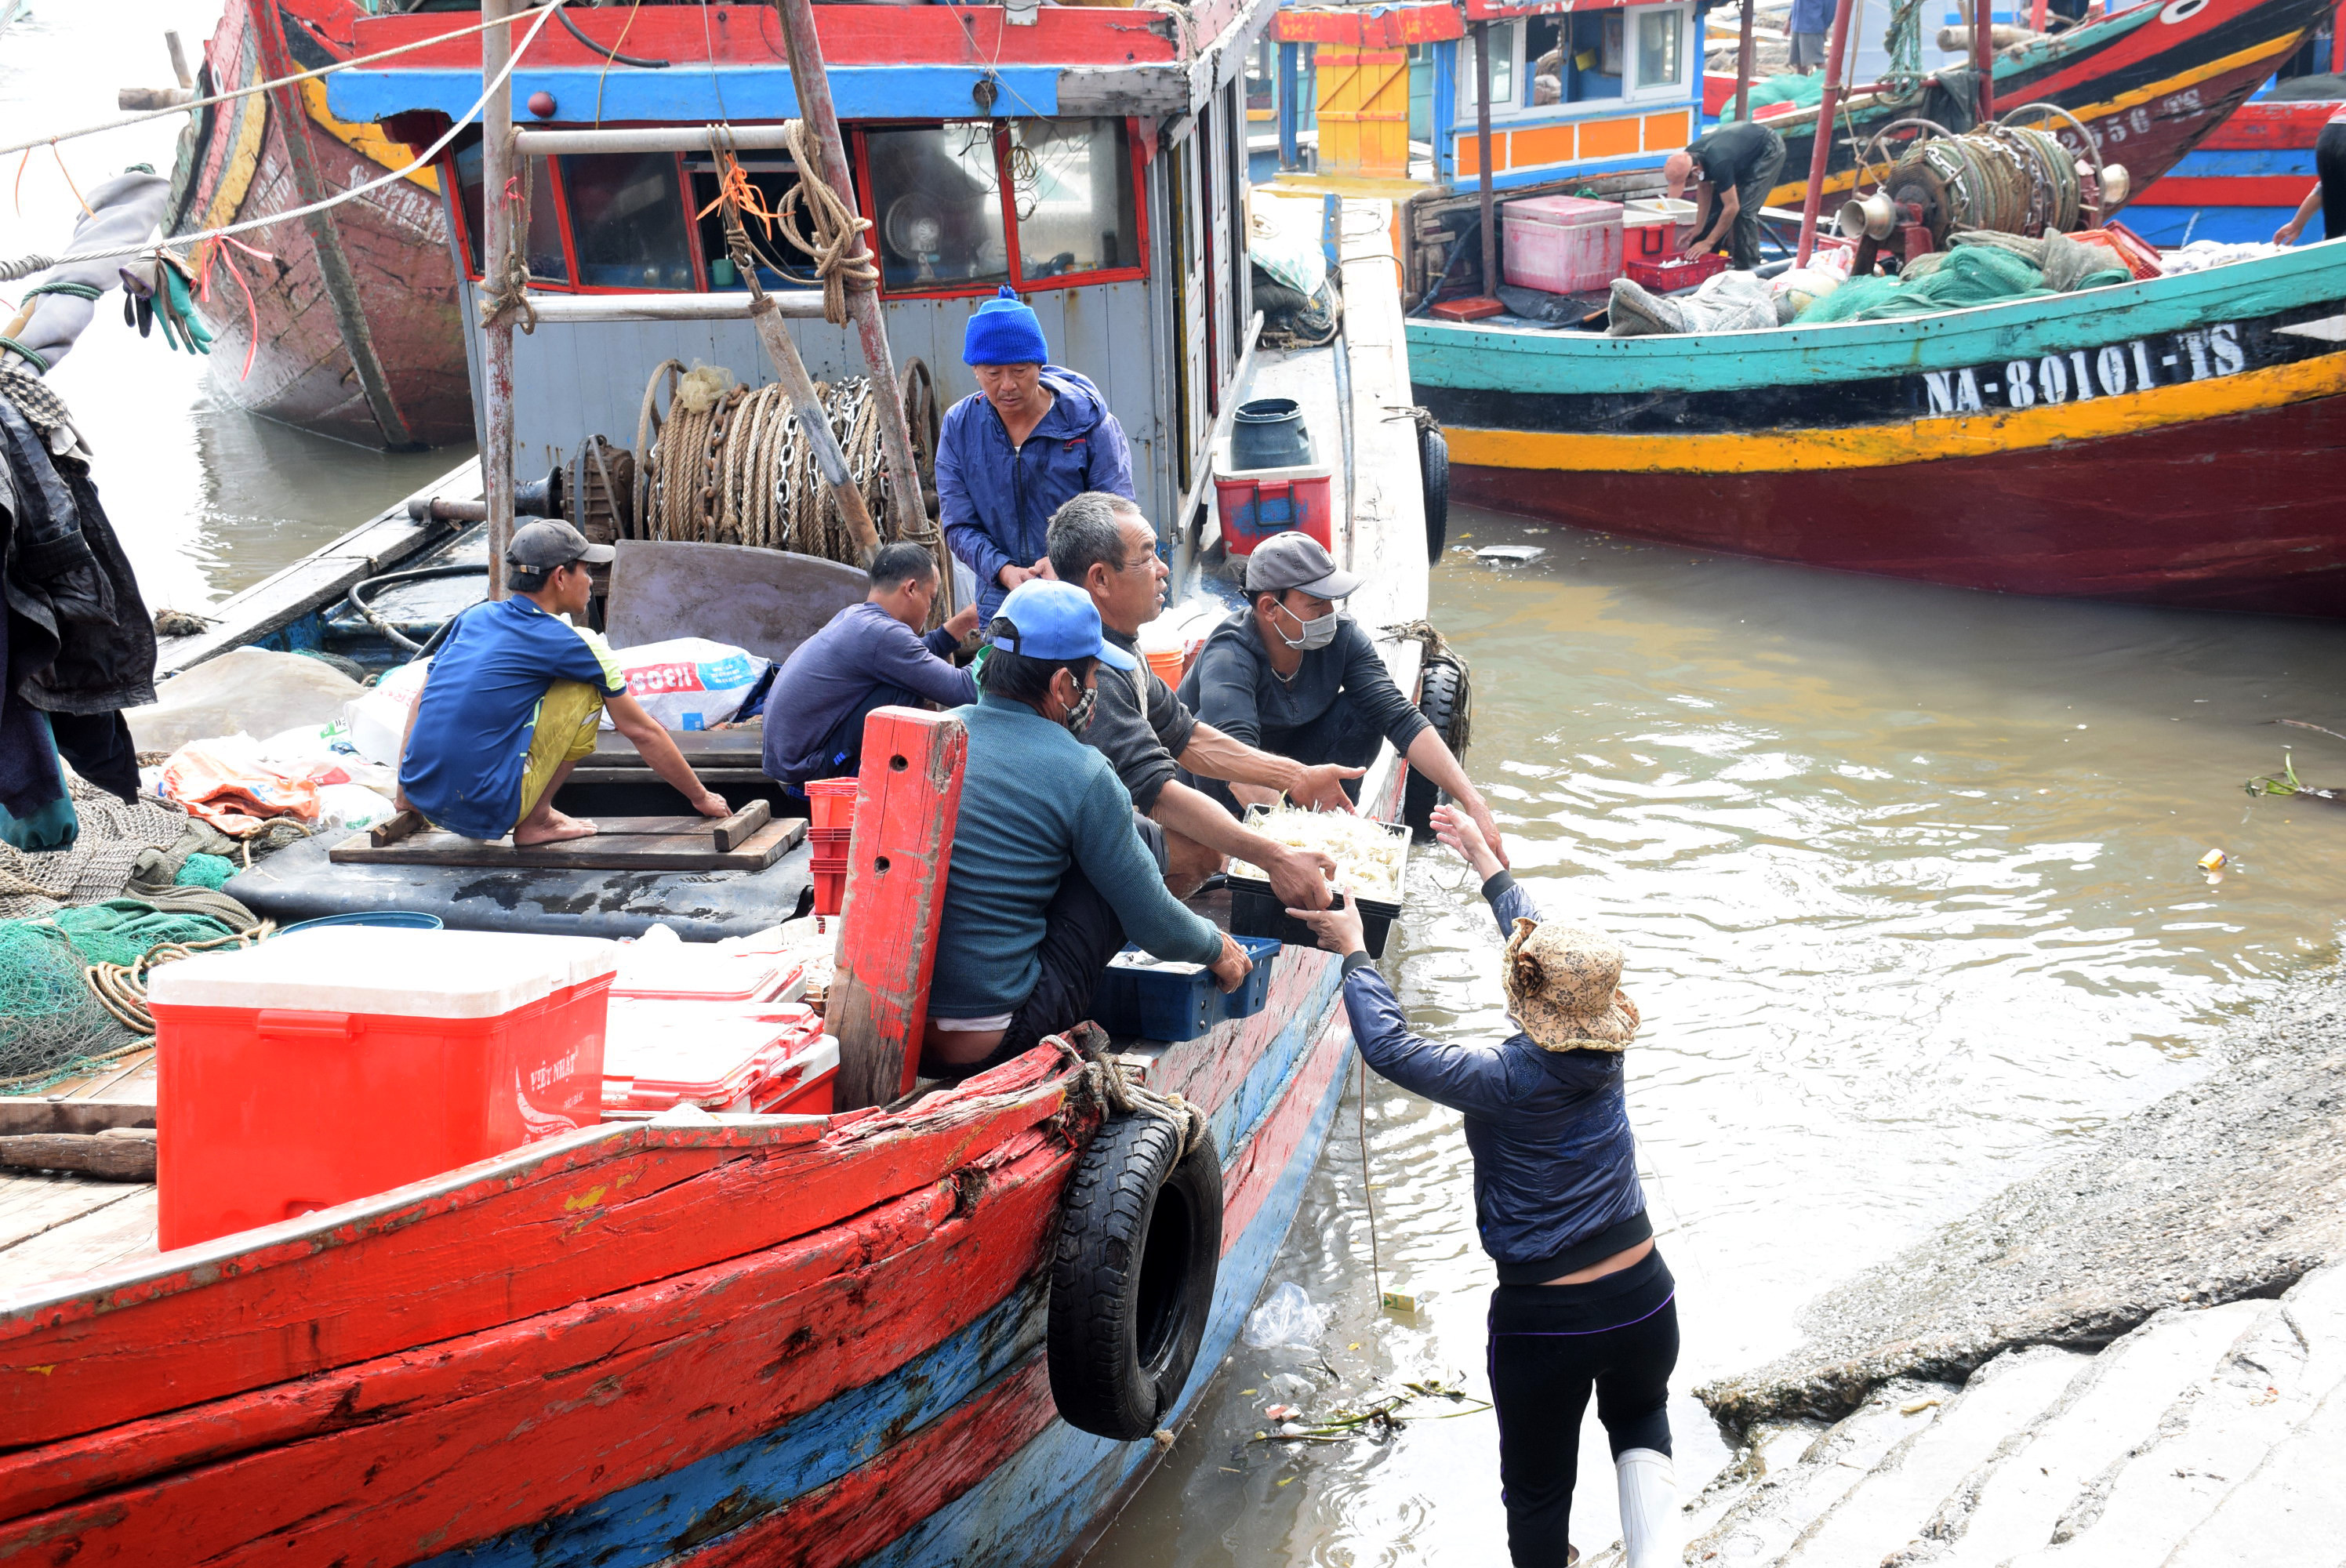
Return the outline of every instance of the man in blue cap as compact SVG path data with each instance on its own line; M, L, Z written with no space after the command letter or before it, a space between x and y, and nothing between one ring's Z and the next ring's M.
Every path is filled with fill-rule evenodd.
M942 522L949 547L977 576L980 625L990 625L1006 594L1032 576L1048 578L1047 535L1051 515L1069 498L1090 490L1134 497L1128 443L1096 384L1078 372L1052 364L1036 314L1006 287L972 314L965 331L964 359L974 372L979 391L952 406L944 418L936 469Z
M1004 597L974 705L954 710L968 734L962 799L944 890L922 1059L923 1074L956 1080L1010 1059L1088 1016L1099 973L1128 939L1157 958L1208 965L1225 993L1241 983L1252 966L1238 944L1171 896L1136 827L1131 798L1107 757L1078 738L1091 716L1099 666L1128 673L1136 660L1105 638L1090 595L1072 584L1028 580Z

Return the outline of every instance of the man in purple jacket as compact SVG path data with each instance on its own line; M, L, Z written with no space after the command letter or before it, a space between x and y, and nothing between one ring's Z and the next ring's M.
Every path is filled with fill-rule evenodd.
M961 707L977 700L972 675L947 659L976 623L976 609L967 607L924 637L919 635L934 605L941 579L934 557L922 545L899 541L883 546L871 561L868 600L848 606L791 654L772 684L764 709L762 763L767 775L799 790L811 779L852 775L858 771L864 719L878 707L932 701L945 707Z
M978 581L979 625L990 625L1006 593L1029 577L1052 577L1046 552L1049 520L1063 503L1086 491L1105 491L1134 499L1128 442L1096 384L1076 372L1047 363L1047 347L1035 313L1005 287L974 313L965 330L964 360L975 374L979 391L955 403L944 418L935 472L944 535L954 554L970 565Z

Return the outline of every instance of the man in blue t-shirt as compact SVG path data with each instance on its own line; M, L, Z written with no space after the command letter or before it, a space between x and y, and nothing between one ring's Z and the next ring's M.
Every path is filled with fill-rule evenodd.
M399 802L446 830L483 840L511 835L516 847L584 837L597 831L595 823L556 811L552 802L576 762L592 753L605 711L651 767L704 816L723 819L732 809L700 782L663 728L633 697L603 636L583 626L592 590L587 565L612 559L611 546L591 545L567 522L542 521L517 529L505 556L513 597L472 606L458 616L439 650L409 721L399 769Z

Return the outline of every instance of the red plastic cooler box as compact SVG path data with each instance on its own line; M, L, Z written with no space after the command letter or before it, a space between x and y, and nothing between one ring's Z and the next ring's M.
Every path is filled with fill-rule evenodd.
M599 939L342 926L291 933L236 952L199 955L155 971L148 998L157 1022L159 1245L173 1248L385 1191L599 1121L608 988L618 959L617 944Z
M1559 294L1569 294L1603 290L1623 271L1624 212L1620 203L1556 195L1508 200L1502 209L1504 234L1504 277L1509 285Z
M1325 547L1331 548L1332 470L1323 464L1244 471L1215 474L1219 519L1228 555L1247 556L1258 545L1278 534L1292 530L1303 531Z

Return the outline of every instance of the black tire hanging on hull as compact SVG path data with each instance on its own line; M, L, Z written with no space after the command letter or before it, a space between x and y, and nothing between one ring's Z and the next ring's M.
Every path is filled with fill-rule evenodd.
M1422 673L1418 707L1447 747L1463 764L1471 730L1472 693L1469 671L1454 656L1437 654L1429 657ZM1421 840L1430 834L1430 815L1442 794L1431 780L1413 768L1404 785L1403 820Z
M1081 1431L1120 1441L1148 1438L1163 1425L1189 1375L1211 1311L1220 1254L1223 1195L1219 1158L1210 1130L1184 1156L1180 1128L1157 1115L1132 1113L1106 1121L1086 1146L1065 1191L1050 1271L1046 1353L1052 1391L1061 1417Z
M1427 423L1418 428L1423 494L1429 565L1438 565L1445 548L1449 499L1449 458L1445 436L1439 427Z

